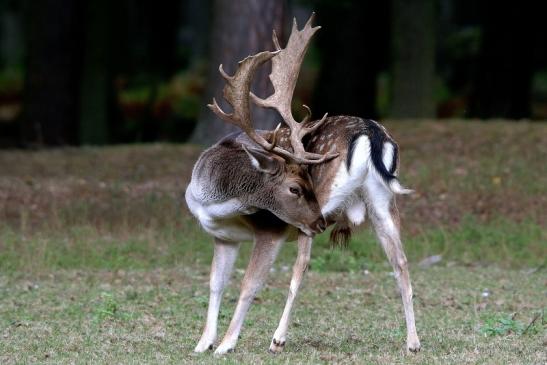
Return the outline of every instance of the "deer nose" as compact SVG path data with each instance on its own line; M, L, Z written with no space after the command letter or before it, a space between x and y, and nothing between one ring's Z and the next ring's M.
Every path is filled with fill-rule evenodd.
M315 224L315 228L319 233L323 232L326 228L327 225L326 222L325 218L322 216L317 220L316 220Z

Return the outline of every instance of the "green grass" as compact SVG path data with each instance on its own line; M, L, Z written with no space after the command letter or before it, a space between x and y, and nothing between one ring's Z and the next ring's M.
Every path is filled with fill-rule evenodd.
M289 280L289 272L277 271L251 307L236 352L223 358L221 362L254 364L261 363L438 363L538 364L545 362L544 342L546 334L544 271L501 270L494 268L433 267L412 270L418 330L424 348L416 355L405 355L405 333L401 302L393 278L387 269L364 273L308 273L296 307L285 352L275 357L266 351L282 311ZM133 270L63 270L37 277L30 275L0 276L0 363L165 363L216 363L220 360L209 353L194 356L192 352L204 323L207 301L207 269L202 265L182 265L175 269ZM220 334L226 329L237 298L237 285L232 285L225 295L220 318ZM242 271L237 271L233 280L236 284L242 277ZM529 325L530 329L524 334L522 328ZM499 323L509 329L499 330ZM492 327L495 335L484 329Z
M176 225L153 228L135 228L114 232L90 226L72 226L59 230L49 230L25 234L8 227L0 228L0 240L2 248L0 255L0 266L4 272L24 271L38 273L49 270L68 269L152 269L156 267L175 267L190 262L208 265L212 255L212 238L202 231L194 219L181 219ZM494 264L505 268L536 267L545 265L547 236L545 229L533 222L516 223L502 219L485 225L469 217L461 225L451 228L427 229L418 234L408 236L405 240L405 249L411 262L416 262L433 255L441 255L444 263L463 265L480 264ZM314 244L311 266L312 270L320 272L357 272L386 266L385 255L370 228L366 227L354 235L347 248L333 248L328 241L328 232L317 237ZM286 243L277 260L281 265L290 266L296 256L296 244ZM253 244L244 244L241 251L241 263L245 262L249 256Z
M547 156L547 129L544 123L439 123L412 121L386 124L401 146L401 180L418 193L398 199L403 225L402 233L414 285L417 324L423 347L419 355L405 355L405 331L401 304L388 263L368 225L355 232L348 249L330 248L327 232L315 239L309 273L296 306L285 353L275 357L266 352L284 304L297 247L288 242L281 251L267 285L251 309L236 352L219 360L210 354L195 355L191 352L202 330L207 303L207 277L213 249L212 240L189 215L181 198L200 148L182 145L127 146L36 151L0 151L0 363L220 363L455 363L545 363L546 320L544 315L547 247L547 170L543 156ZM240 281L252 246L243 244L233 283L227 294L220 314L221 332L225 330L235 305ZM443 259L432 267L420 266L421 260L437 254Z

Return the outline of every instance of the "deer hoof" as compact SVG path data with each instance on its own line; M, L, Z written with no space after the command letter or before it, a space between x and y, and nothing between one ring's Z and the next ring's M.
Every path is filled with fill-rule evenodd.
M201 342L201 340L197 345L194 350L194 352L199 353L205 352L205 351L214 349L213 348L213 344L211 343L209 344L205 342Z
M417 339L413 341L409 341L407 344L408 351L412 353L417 353L420 351L421 347L419 340L417 340Z
M273 354L277 354L282 352L284 348L285 344L285 340L276 340L275 337L272 341L271 346L270 344L269 352Z
M235 351L235 349L234 347L222 346L222 344L215 350L214 354L217 355L223 355L229 353L231 353Z

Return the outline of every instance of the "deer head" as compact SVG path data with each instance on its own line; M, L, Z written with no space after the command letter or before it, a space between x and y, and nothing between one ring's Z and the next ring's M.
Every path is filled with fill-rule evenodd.
M311 38L320 27L312 27L313 14L302 30L298 30L295 20L286 48L281 49L274 30L273 36L276 52L264 51L248 57L240 61L234 76L227 75L220 64L219 70L226 83L222 94L233 110L231 113L224 112L213 97L213 103L207 106L225 122L238 126L257 146L243 148L249 157L252 165L261 175L264 185L270 188L268 197L270 201L266 208L286 222L296 226L306 233L321 232L325 226L306 165L323 163L337 156L337 154L329 153L323 155L305 151L302 141L305 135L312 132L322 124L326 116L311 128L304 127L304 123L296 122L291 111L291 103L300 68ZM292 151L276 146L278 132L281 124L273 132L270 142L254 129L251 119L250 106L251 101L262 107L272 108L278 111L284 123L289 127ZM274 87L274 93L264 100L251 93L251 84L257 67L272 59L272 71L269 77ZM309 108L304 106L309 112Z

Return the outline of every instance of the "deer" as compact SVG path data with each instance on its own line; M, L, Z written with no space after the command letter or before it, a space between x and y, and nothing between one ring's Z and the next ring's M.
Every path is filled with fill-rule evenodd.
M400 184L398 177L399 151L397 144L382 125L375 121L351 116L330 117L326 114L319 120L311 120L311 110L305 106L307 114L300 123L295 120L291 107L294 90L302 62L312 37L320 27L312 25L313 13L303 28L299 30L295 18L286 47L281 48L274 29L273 40L276 50L259 52L240 61L234 75L230 76L219 65L219 71L226 82L222 96L232 108L231 114L222 110L215 99L207 106L223 121L238 126L242 131L228 135L202 153L195 164L185 196L190 212L198 219L203 229L214 237L215 244L209 283L210 291L205 328L194 350L198 353L213 349L217 338L217 321L223 292L229 281L241 242L254 240L254 247L242 281L239 299L229 326L214 354L221 355L234 350L247 312L254 298L262 287L281 247L285 241L297 241L297 256L294 264L286 303L269 348L271 353L281 353L285 347L291 312L301 284L310 262L313 237L332 225L331 241L347 245L353 228L363 223L367 215L393 269L402 300L407 330L407 350L414 353L421 349L416 329L410 277L400 235L400 220L395 199L396 195L413 192ZM251 120L250 103L277 110L284 124L271 131L255 130ZM269 77L275 91L264 100L251 92L251 82L258 67L268 61L272 63Z

